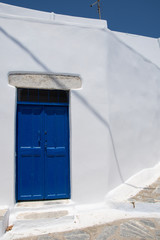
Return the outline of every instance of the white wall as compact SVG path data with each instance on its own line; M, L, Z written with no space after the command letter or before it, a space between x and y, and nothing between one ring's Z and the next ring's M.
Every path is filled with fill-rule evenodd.
M113 31L114 35L119 39L125 44L133 50L138 53L145 58L143 59L147 61L149 61L155 64L160 67L160 48L159 39L147 37L137 35L122 33Z
M16 89L8 85L8 74L13 71L18 72L35 72L80 74L82 81L82 89L71 91L70 115L71 145L70 153L71 159L71 197L77 203L87 203L103 201L108 192L144 168L151 167L159 161L160 153L160 137L159 130L160 122L159 99L159 87L160 71L157 67L134 50L118 39L112 32L107 30L105 21L94 22L75 18L68 19L70 18L58 15L58 19L50 20L41 15L41 21L31 18L27 19L25 11L25 17L15 17L15 13L7 12L7 14L0 14L0 44L1 48L0 61L0 82L1 86L0 103L1 122L0 127L0 151L1 155L0 164L0 205L12 205L15 201L15 151L16 139L15 135L16 127Z
M46 72L80 74L83 82L82 89L75 91L71 90L71 188L71 193L72 199L76 202L96 202L104 199L107 187L107 162L109 158L107 146L108 138L108 134L105 126L102 122L107 120L108 116L108 104L106 92L107 86L106 80L107 50L107 35L103 29L104 25L102 20L102 28L91 26L84 27L80 25L70 24L66 25L55 22L45 23L15 18L8 15L0 17L0 35L1 53L0 57L1 75L0 80L2 93L0 96L1 106L0 104L1 121L0 130L2 134L0 136L1 167L0 172L0 193L1 191L0 204L14 204L15 178L15 160L14 156L15 150L15 119L16 103L15 96L16 92L13 87L8 86L8 74L13 71L18 72L25 71L32 72Z
M160 82L160 70L157 66L146 60L140 55L133 51L112 34L110 34L109 41L109 62L108 66L109 92L109 115L111 131L114 141L114 145L117 157L117 161L114 156L112 157L110 169L111 175L109 179L111 188L120 184L120 178L123 182L143 169L152 167L160 161L160 133L159 129L160 125ZM137 187L144 187L142 181L140 181ZM120 176L119 180L117 176Z

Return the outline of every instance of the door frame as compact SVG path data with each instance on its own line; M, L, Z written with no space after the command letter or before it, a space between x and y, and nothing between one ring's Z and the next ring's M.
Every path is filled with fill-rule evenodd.
M17 98L16 107L16 144L15 149L16 147L15 161L16 165L15 166L15 198L16 202L23 202L23 200L18 201L18 105L31 105L48 106L65 106L67 107L68 115L68 164L69 168L68 171L69 177L68 181L69 187L69 198L67 199L71 199L71 170L70 151L70 92L69 90L68 103L49 103L29 102L28 101L24 102L19 102ZM39 200L26 200L27 201L39 201ZM44 199L45 200L40 200L40 201L49 201Z

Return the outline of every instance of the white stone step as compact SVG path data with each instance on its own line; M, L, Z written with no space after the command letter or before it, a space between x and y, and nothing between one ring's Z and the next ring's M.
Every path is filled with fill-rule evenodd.
M8 226L9 220L9 210L7 209L0 209L0 237L4 234Z
M23 202L17 203L13 209L11 211L9 225L13 225L13 228L11 232L15 232L21 235L22 232L35 232L35 231L39 232L43 231L43 232L47 229L51 228L56 225L68 224L74 222L74 203L70 200L60 200L56 201L41 201L27 202Z
M62 210L58 211L56 209L56 211L51 210L49 211L28 211L19 213L16 217L17 220L34 220L45 219L49 219L51 218L56 219L61 218L68 215L70 213L66 210Z
M58 210L58 211L63 209L67 209L71 208L75 205L73 201L69 200L53 200L49 201L42 201L24 202L20 202L16 204L13 210L14 213L22 212L35 211L39 210L41 211L54 210Z

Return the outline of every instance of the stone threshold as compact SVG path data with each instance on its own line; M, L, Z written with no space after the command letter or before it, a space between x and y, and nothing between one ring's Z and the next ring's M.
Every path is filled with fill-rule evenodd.
M34 207L33 208L49 206L56 206L69 205L73 204L73 201L69 199L64 199L66 200L55 200L39 201L29 201L19 202L14 206L19 207L30 208Z

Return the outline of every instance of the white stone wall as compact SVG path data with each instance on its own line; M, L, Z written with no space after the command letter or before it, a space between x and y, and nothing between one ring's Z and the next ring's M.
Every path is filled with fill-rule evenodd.
M0 77L1 90L0 99L0 103L1 122L0 129L1 133L0 138L1 165L0 172L0 192L1 190L0 204L13 204L15 201L15 169L16 125L16 89L8 84L8 74L14 72L55 73L59 74L80 75L82 79L82 86L80 90L71 90L70 103L70 149L71 171L71 194L72 200L78 203L87 202L95 202L100 201L104 198L107 188L107 170L108 172L107 162L109 158L107 145L108 139L108 134L104 125L101 121L106 121L108 117L108 104L106 91L107 89L107 71L106 67L107 63L107 35L103 29L104 25L102 20L102 27L88 26L84 26L79 23L75 24L60 24L56 22L46 22L42 23L32 19L32 21L7 15L0 18L0 41L1 47L0 64L1 68Z
M160 67L160 48L159 39L148 37L141 36L137 35L130 34L118 32L116 32L114 30L113 34L125 44L138 54L142 56L147 61L152 62L158 66Z
M33 17L33 11L27 18L27 12L23 10L26 15L20 14L20 8L7 11L6 7L4 13L0 12L0 45L1 49L0 60L0 103L0 114L1 118L0 131L0 151L1 155L0 162L0 205L13 205L15 201L15 189L16 167L15 160L16 138L16 89L8 84L8 75L13 72L46 73L75 75L79 75L82 80L82 88L70 91L70 151L71 173L71 199L78 204L104 201L106 194L111 190L141 170L153 166L159 162L160 153L159 149L160 143L160 137L159 130L160 122L159 99L159 87L160 71L156 66L118 39L111 31L107 30L105 21L90 21L74 18L69 21L69 17L58 16L52 19L43 14L37 15L37 19Z
M109 57L108 72L109 86L108 84L109 92L109 112L110 126L113 138L116 155L111 158L110 177L110 187L118 185L121 178L122 183L135 174L143 170L144 169L151 168L159 162L160 158L160 133L159 129L160 123L160 100L159 96L160 92L159 88L160 84L160 68L146 59L118 40L114 35L110 35L109 42ZM135 185L140 188L145 186L145 181L148 181L146 173L144 180L142 177ZM115 177L113 178L113 171ZM117 176L119 176L119 181L117 177Z

